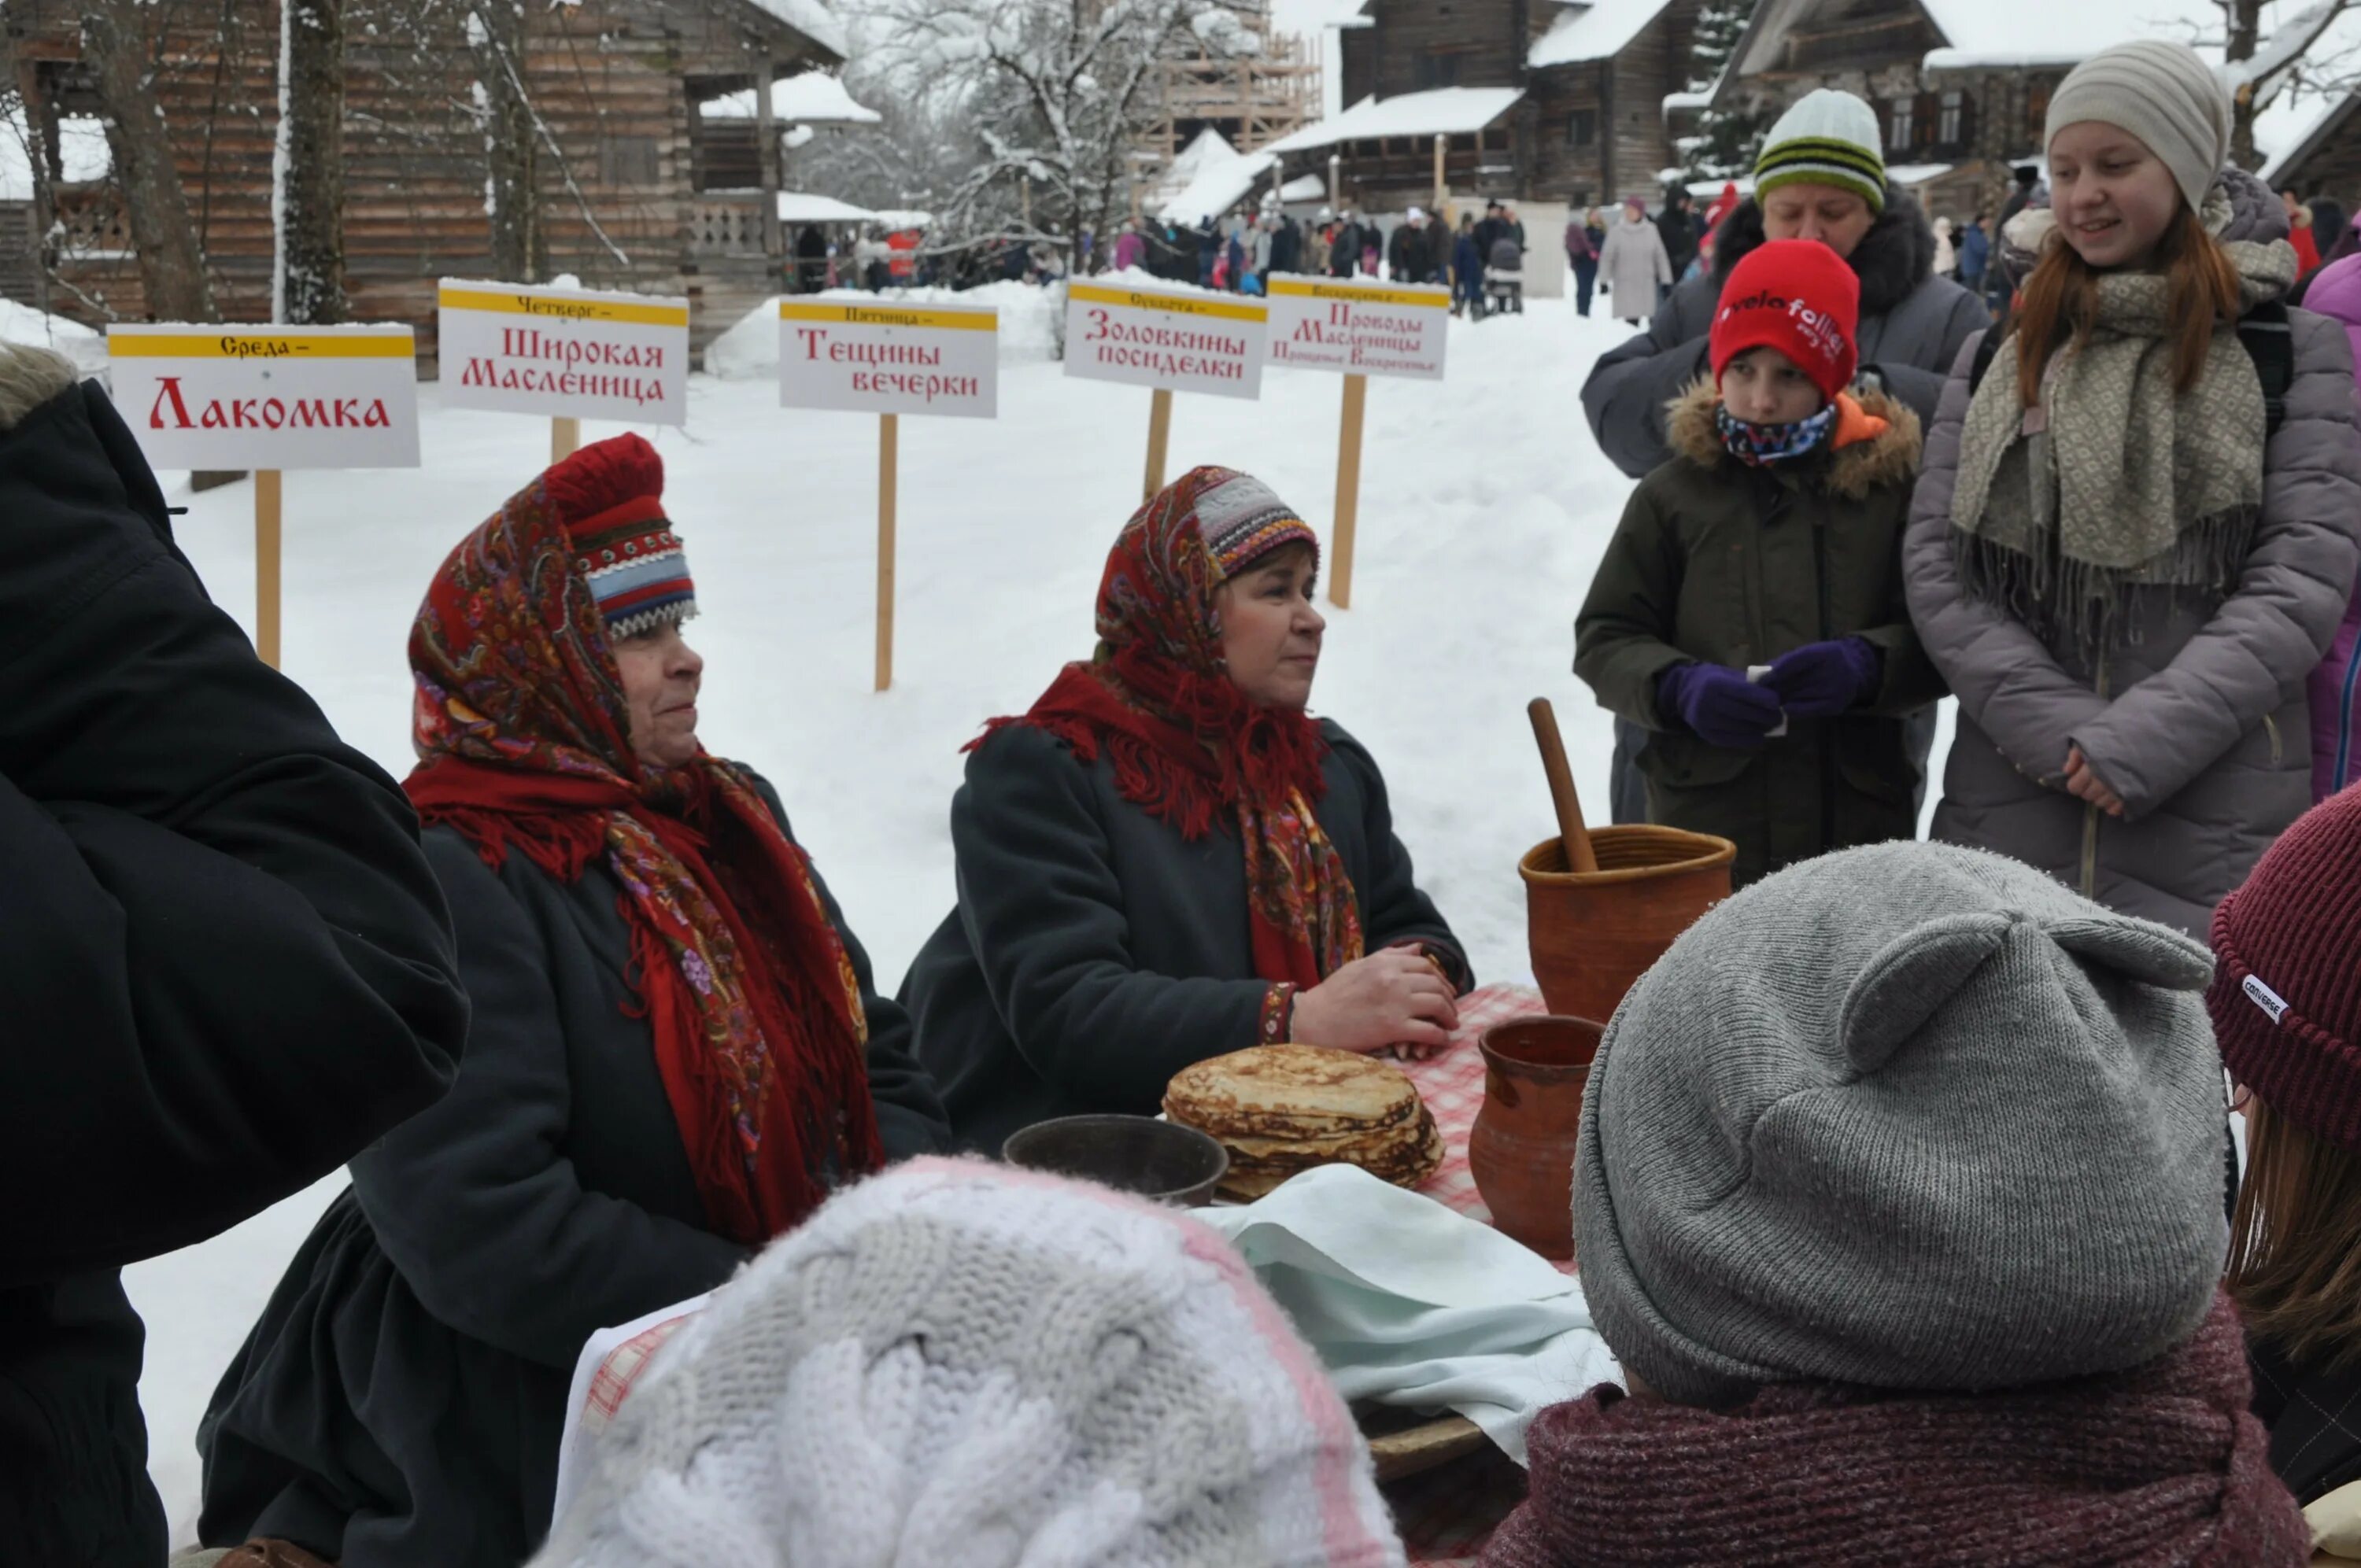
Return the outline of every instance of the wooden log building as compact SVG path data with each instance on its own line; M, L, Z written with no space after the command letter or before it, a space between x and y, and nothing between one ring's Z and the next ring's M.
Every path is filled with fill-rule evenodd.
M778 217L780 141L770 110L772 82L799 71L840 64L845 46L832 16L814 0L566 0L519 6L514 52L488 48L478 6L443 0L346 0L344 276L352 320L411 322L431 358L437 278L496 276L486 75L515 66L532 131L523 148L529 225L527 281L574 274L586 285L688 296L697 347L779 288L785 245ZM279 5L165 4L156 9L156 91L221 313L231 321L269 320L274 255L273 153L278 126ZM0 267L0 290L91 324L146 318L145 287L112 180L71 180L57 152L63 123L102 112L73 0L7 0L4 16L27 117L46 163L29 203L0 203L0 236L30 236L41 255ZM706 117L700 104L752 88L753 117Z
M1275 145L1293 173L1322 172L1335 155L1347 202L1388 211L1431 196L1434 184L1434 135L1444 135L1444 181L1453 194L1588 206L1634 194L1658 200L1664 173L1677 162L1664 100L1685 90L1699 0L1366 0L1358 26L1339 31L1343 115Z

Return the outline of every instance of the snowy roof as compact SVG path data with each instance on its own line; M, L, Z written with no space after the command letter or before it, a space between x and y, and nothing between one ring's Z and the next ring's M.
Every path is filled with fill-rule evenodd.
M1327 194L1325 180L1321 174L1313 173L1301 176L1287 181L1281 188L1280 194L1282 202L1298 203L1323 200Z
M1269 16L1272 31L1282 34L1312 35L1331 27L1352 29L1367 28L1374 25L1374 19L1365 15L1367 0L1271 0Z
M779 220L785 223L818 223L872 222L879 218L877 214L827 196L811 193L783 192L777 197Z
M928 228L934 223L934 214L928 211L910 209L879 209L873 215L880 226L890 232Z
M1599 0L1586 5L1569 5L1557 16L1529 53L1528 63L1533 70L1608 60L1618 54L1665 10L1671 0Z
M2308 96L2299 103L2280 102L2256 116L2255 134L2257 148L2267 155L2259 178L2276 189L2282 175L2312 155L2327 137L2335 134L2361 101L2361 93L2340 95Z
M1172 225L1191 225L1202 217L1219 217L1248 196L1279 159L1277 153L1238 153L1224 141L1221 147L1229 159L1201 159L1195 176L1157 208L1157 216Z
M801 33L841 60L850 58L851 48L844 27L824 0L750 0L752 5Z
M2110 46L2136 37L2192 39L2201 35L2217 37L2223 21L2213 0L2085 0L2061 5L2054 0L1919 0L1947 44L1928 53L1922 63L1929 71L1983 67L1995 69L2070 66Z
M1276 155L1323 148L1350 140L1476 132L1494 122L1523 95L1514 87L1480 88L1451 87L1398 95L1388 99L1366 98L1333 119L1318 122L1268 145L1264 151Z
M1889 182L1910 189L1953 172L1956 165L1949 163L1923 163L1919 164L1888 165L1885 171Z
M869 125L881 123L883 115L853 100L839 77L817 69L774 82L771 91L773 117L784 125ZM707 101L700 105L701 116L708 119L750 120L756 117L756 89L748 88Z

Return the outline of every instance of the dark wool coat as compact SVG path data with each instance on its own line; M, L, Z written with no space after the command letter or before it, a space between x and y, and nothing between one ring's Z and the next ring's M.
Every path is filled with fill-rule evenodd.
M1861 284L1857 345L1861 365L1876 367L1884 384L1926 424L1932 421L1944 381L1969 335L1989 324L1990 317L1975 296L1951 280L1932 276L1936 236L1922 212L1907 192L1889 187L1886 204L1849 259ZM1724 282L1738 261L1765 242L1763 214L1751 198L1736 208L1719 231L1712 270L1676 286L1667 302L1649 313L1649 328L1598 360L1582 390L1584 410L1602 451L1630 477L1643 477L1670 457L1664 410L1696 378L1708 372L1708 336ZM1631 300L1618 298L1618 313L1635 314Z
M202 1540L226 1546L258 1534L286 1537L349 1568L515 1568L548 1529L569 1377L588 1336L719 1285L745 1256L744 1248L710 1232L653 1057L650 1025L632 1015L621 885L603 860L569 886L518 854L495 872L453 828L434 827L424 839L455 912L461 970L477 1006L464 1068L447 1099L352 1161L352 1184L316 1225L221 1383L199 1432L205 1465ZM822 897L857 970L869 1019L871 1084L889 1158L936 1150L949 1138L937 1100L907 1053L909 1025L898 1005L875 995L868 960L823 885Z
M1118 793L1105 756L1087 764L1040 730L1015 725L997 731L971 758L950 811L960 903L917 957L900 992L917 1025L918 1056L939 1082L961 1143L994 1153L1009 1132L1051 1117L1087 1112L1156 1113L1170 1078L1191 1063L1257 1045L1267 985L1252 963L1244 857L1234 823L1224 820L1194 843ZM1351 875L1367 949L1418 940L1454 968L1463 991L1471 981L1462 951L1439 913L1415 884L1410 855L1394 835L1384 782L1369 754L1337 725L1324 720L1326 793L1313 812Z
M2333 1373L2296 1364L2271 1342L2257 1339L2249 1344L2249 1363L2254 1380L2254 1413L2269 1432L2271 1467L2301 1504L2308 1503L2361 1478L2361 1367L2348 1366Z
M1576 621L1576 671L1612 711L1648 731L1636 762L1646 782L1650 821L1730 839L1739 846L1732 879L1738 885L1833 849L1914 837L1920 768L1905 740L1904 714L1935 701L1941 689L1907 617L1898 557L1919 450L1918 422L1907 409L1880 393L1862 395L1863 411L1891 422L1883 436L1763 469L1741 465L1725 452L1715 426L1716 393L1700 379L1672 411L1668 431L1677 454L1635 490ZM1862 636L1883 654L1883 685L1863 708L1829 719L1790 719L1789 732L1752 751L1713 746L1657 706L1657 679L1676 663L1765 664L1805 644L1850 635Z
M1961 702L1932 832L1935 839L1997 850L2039 868L2108 906L2205 938L2213 906L2241 883L2272 840L2311 806L2312 751L2306 679L2326 652L2349 604L2361 549L2361 459L2351 348L2338 323L2298 309L2289 312L2294 373L2281 422L2262 451L2263 502L2233 592L2221 599L2139 587L2141 633L2087 661L2066 632L2046 641L2004 609L1962 595L1949 521L1974 348L1964 347L1933 425L1904 548L1908 602L1928 652ZM2235 218L2225 237L2268 243L2287 232L2280 203L2257 180L2229 171ZM2061 774L2070 741L2126 804L2124 818L2106 816L2065 791Z
M167 1545L137 1399L144 1333L115 1273L118 1266L201 1241L308 1184L444 1091L467 1021L445 915L406 799L385 773L344 744L302 690L262 663L173 546L162 495L126 426L93 383L63 391L0 435L0 521L9 565L0 582L0 1562L79 1568L158 1568Z

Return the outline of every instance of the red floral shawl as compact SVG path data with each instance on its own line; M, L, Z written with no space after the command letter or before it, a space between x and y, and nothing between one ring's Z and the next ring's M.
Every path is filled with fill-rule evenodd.
M425 822L454 826L495 869L514 850L568 883L602 855L625 888L619 905L631 931L631 970L653 1032L655 1059L713 1230L752 1246L795 1225L825 1198L828 1173L863 1174L884 1164L862 1058L867 1029L857 981L800 849L788 839L742 767L705 755L683 770L644 771L631 751L621 684L598 609L538 480L452 552L421 605L409 648L416 688L412 734L420 762L404 785Z
M1213 596L1223 575L1201 530L1196 499L1235 475L1224 469L1201 466L1165 488L1131 517L1110 554L1096 604L1099 652L1093 662L1069 663L1025 716L991 720L985 735L1014 723L1055 735L1084 763L1107 755L1119 794L1195 840L1225 811L1235 819L1245 855L1253 955L1257 977L1279 985L1310 987L1364 954L1363 932L1350 875L1311 807L1326 791L1321 767L1329 749L1315 722L1301 711L1259 707L1228 677Z

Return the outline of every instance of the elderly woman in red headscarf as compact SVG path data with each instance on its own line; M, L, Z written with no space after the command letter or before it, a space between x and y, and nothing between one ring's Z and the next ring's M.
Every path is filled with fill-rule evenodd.
M868 961L761 776L705 752L696 735L701 661L681 638L695 596L680 542L663 509L661 459L636 435L590 445L542 477L456 548L429 589L411 638L417 767L406 784L451 910L472 1016L458 1080L448 1096L351 1162L352 1183L313 1230L218 1389L199 1435L206 1466L201 1538L211 1546L272 1539L347 1567L514 1568L548 1528L570 1374L588 1336L717 1286L754 1249L796 1224L838 1184L948 1139L939 1102L909 1056L906 1015L873 992Z
M995 720L973 751L950 812L960 903L916 959L901 993L917 1024L919 1057L937 1078L961 1142L993 1150L1014 1129L1082 1111L1154 1113L1170 1076L1197 1060L1287 1039L1356 1051L1439 1047L1456 1021L1455 1000L1471 984L1467 962L1394 833L1384 780L1370 754L1334 722L1307 715L1325 623L1312 604L1318 552L1312 531L1261 482L1227 469L1201 466L1165 489L1130 519L1110 554L1097 601L1098 655L1068 666L1023 718Z

